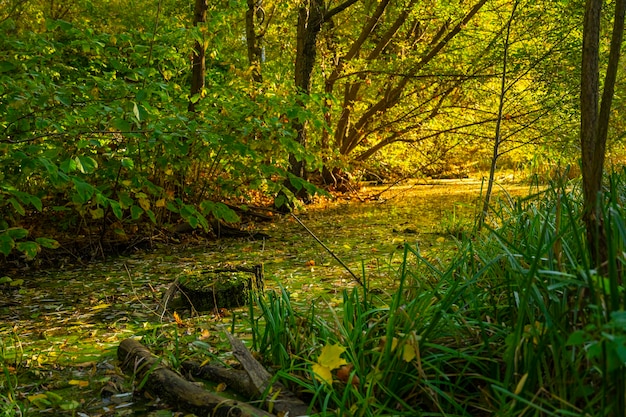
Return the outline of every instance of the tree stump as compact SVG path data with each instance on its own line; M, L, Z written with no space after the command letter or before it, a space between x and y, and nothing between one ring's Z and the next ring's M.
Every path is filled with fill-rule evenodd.
M200 273L186 276L178 281L178 288L181 293L181 300L183 305L193 311L210 311L223 308L234 308L247 305L250 293L255 287L259 290L263 291L263 269L261 264L251 267L239 266L200 271ZM254 282L250 276L250 273L254 274Z

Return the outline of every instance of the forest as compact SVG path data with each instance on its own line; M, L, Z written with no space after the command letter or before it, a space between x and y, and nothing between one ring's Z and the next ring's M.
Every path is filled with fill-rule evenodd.
M622 58L626 0L215 0L125 0L0 0L0 371L0 415L298 416L626 416L626 295L622 277L626 256L626 62Z

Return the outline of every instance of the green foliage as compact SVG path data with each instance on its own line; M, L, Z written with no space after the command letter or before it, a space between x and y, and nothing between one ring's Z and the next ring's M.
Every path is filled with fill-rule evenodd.
M556 183L528 198L498 200L493 208L492 230L466 235L459 243L456 256L444 264L423 257L417 247L405 246L404 261L398 271L398 288L390 298L370 293L367 287L344 291L342 306L326 314L316 305L317 319L301 324L308 315L294 310L285 291L281 298L258 299L263 313L252 327L266 341L275 340L289 349L273 351L269 344L259 345L266 358L281 365L280 378L313 393L313 404L322 415L471 415L494 414L506 416L617 415L623 410L626 391L626 320L624 313L626 298L621 278L626 237L623 186L626 176L624 171L609 178L604 210L611 262L604 275L590 267L580 216L581 198L577 184ZM328 346L333 346L330 363Z
M23 416L27 414L29 408L27 403L19 398L19 394L17 390L19 381L16 375L16 369L21 358L17 357L21 350L20 340L14 335L11 341L0 337L0 369L2 376L0 380L0 415L9 417L14 416ZM15 353L13 355L7 354L10 346Z
M278 90L258 91L237 67L211 54L207 67L207 86L198 100L197 113L187 113L188 65L186 58L195 38L213 36L213 41L225 47L226 34L216 29L230 25L217 11L212 16L216 31L214 35L181 26L175 16L160 22L162 28L156 34L133 28L110 32L81 23L48 19L40 32L15 32L0 41L3 52L0 56L0 165L0 210L4 219L0 227L0 252L7 256L17 251L30 259L42 248L55 248L59 230L31 226L40 221L51 220L70 236L99 234L101 239L125 236L139 224L148 224L147 228L170 225L181 219L195 227L209 229L212 218L235 222L239 220L236 214L219 201L250 202L254 196L273 195L282 190L287 166L286 157L288 152L315 162L294 140L287 117L311 119L311 115L300 110L295 101ZM298 186L316 192L307 182L291 178ZM1 23L7 27L14 23L8 20ZM236 62L236 55L228 58Z

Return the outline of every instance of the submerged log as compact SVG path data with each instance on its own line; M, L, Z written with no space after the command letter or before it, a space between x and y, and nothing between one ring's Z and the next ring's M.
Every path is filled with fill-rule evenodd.
M161 360L155 356L145 347L135 340L127 339L120 343L118 350L118 358L122 364L122 368L129 372L134 372L137 380L146 381L144 387L153 394L158 396L172 406L201 416L234 417L275 417L275 415L266 412L243 402L230 399L208 391L186 380L175 372L161 364Z

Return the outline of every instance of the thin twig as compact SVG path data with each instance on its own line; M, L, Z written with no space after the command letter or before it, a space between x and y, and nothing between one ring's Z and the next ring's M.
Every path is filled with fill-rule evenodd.
M339 262L342 267L351 274L354 279L359 285L363 286L363 283L360 278L355 275L345 263L329 248L300 220L294 213L290 213L293 218L317 241L335 260Z

